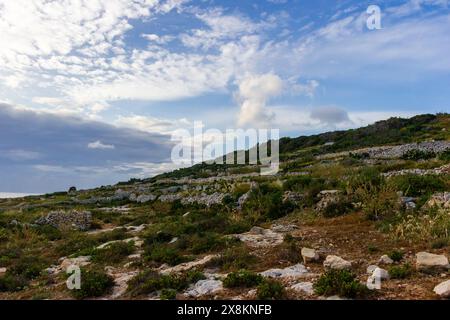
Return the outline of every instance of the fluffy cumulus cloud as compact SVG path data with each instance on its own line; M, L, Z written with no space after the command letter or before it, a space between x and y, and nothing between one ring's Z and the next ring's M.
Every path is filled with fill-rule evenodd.
M250 76L243 79L239 85L239 90L238 95L240 100L242 100L241 108L239 116L239 125L248 125L253 123L261 124L263 125L268 123L271 117L271 116L266 109L267 100L281 93L283 84L281 79L277 75L271 74L265 74L263 75Z
M37 112L5 104L0 104L0 136L4 137L0 146L0 190L15 192L39 192L55 190L64 190L70 183L83 187L92 187L102 184L108 184L132 177L143 177L160 173L160 169L170 168L170 152L172 147L169 136L113 126L98 122L80 119L79 117L55 115L44 112Z

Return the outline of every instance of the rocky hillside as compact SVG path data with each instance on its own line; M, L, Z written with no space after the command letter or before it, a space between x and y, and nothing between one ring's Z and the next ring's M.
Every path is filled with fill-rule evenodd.
M450 243L450 115L421 115L410 119L391 119L360 129L281 140L282 164L277 176L260 176L258 166L227 166L202 164L143 180L136 180L91 190L78 190L25 198L0 200L0 299L348 299L437 299L450 297L450 266L448 262ZM81 289L69 290L66 285L67 273L74 265L81 268Z

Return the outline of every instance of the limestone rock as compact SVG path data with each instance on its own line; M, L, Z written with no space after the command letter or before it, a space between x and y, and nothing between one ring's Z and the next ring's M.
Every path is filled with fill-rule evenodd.
M279 233L275 232L271 230L258 227L253 227L249 232L241 234L234 235L234 237L238 239L252 247L270 247L278 245L283 242L283 235Z
M449 268L449 261L445 255L439 255L433 254L426 252L420 252L416 254L416 266L419 271L428 272L437 272L440 270L445 270Z
M262 276L272 278L283 278L281 279L287 278L289 279L303 277L309 274L308 270L306 268L303 264L298 264L282 269L277 268L268 270L260 273Z
M366 272L368 275L372 275L376 268L378 268L378 266L376 265L369 265L366 270Z
M79 211L74 210L70 211L55 211L51 212L46 216L40 218L35 221L36 224L41 225L50 225L58 229L69 228L85 231L89 230L92 220L92 216L91 212L87 211Z
M192 287L187 291L186 291L185 295L189 297L200 297L202 296L214 294L222 290L223 290L223 286L222 281L218 280L200 280Z
M438 295L443 298L450 298L450 280L448 280L446 281L441 283L434 288L434 292Z
M386 264L388 265L393 263L394 261L387 255L383 255L379 260L379 264Z
M328 255L326 258L326 259L323 264L325 268L333 269L337 270L350 269L352 265L351 266L351 262L347 261L342 258L338 256L332 255Z
M313 295L314 293L313 284L310 282L300 282L302 283L298 283L291 286L290 289L300 293L304 293L308 295Z
M316 251L315 249L306 248L302 248L301 250L301 254L305 263L308 262L315 261L319 260L320 256L319 255Z

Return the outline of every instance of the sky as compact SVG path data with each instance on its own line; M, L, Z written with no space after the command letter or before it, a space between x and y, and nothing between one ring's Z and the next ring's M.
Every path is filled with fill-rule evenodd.
M450 0L342 0L132 0L0 0L0 193L40 193L65 190L72 186L87 188L116 183L133 177L145 178L177 167L170 158L174 142L170 137L178 129L190 129L196 121L201 121L205 128L279 128L281 136L300 136L333 130L359 127L394 116L408 117L418 114L450 111ZM380 9L380 28L369 28L367 23L374 15L366 10L374 4Z

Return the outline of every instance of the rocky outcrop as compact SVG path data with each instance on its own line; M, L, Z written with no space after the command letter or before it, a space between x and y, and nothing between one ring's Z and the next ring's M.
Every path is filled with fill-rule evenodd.
M441 283L434 288L434 292L438 295L443 298L450 298L450 280L448 280L446 281Z
M419 271L426 272L433 272L446 271L450 267L448 259L445 255L439 255L433 254L426 252L420 252L416 254L416 266Z
M318 261L320 257L319 256L315 249L306 248L302 248L301 251L301 253L304 263L315 261Z
M292 203L299 206L304 199L304 195L300 193L290 191L286 191L283 195L283 202L288 202Z
M308 295L312 295L314 294L313 283L309 282L300 282L302 283L298 283L291 286L290 289L296 292L301 293Z
M378 263L381 264L386 264L388 265L394 263L394 262L388 255L384 255L379 259Z
M253 227L249 232L241 234L234 235L232 236L244 242L251 247L272 247L281 244L283 241L283 235L279 233L275 232L271 230L258 227Z
M194 203L203 204L209 207L210 206L216 204L221 204L226 194L220 193L214 193L212 194L202 194L194 196L185 197L181 200L182 204L190 204Z
M318 203L316 204L315 209L318 213L323 212L332 204L339 202L341 194L342 193L338 190L323 190L316 196L320 199Z
M56 228L61 229L75 229L83 231L86 231L90 229L92 220L92 216L91 212L87 211L78 211L75 210L71 211L56 211L50 212L47 216L39 218L35 222L35 224L42 225L50 225Z
M308 270L306 268L303 264L297 264L283 269L279 269L277 268L268 270L260 273L262 276L271 278L284 279L293 279L303 277L309 274Z
M352 266L351 262L347 261L342 258L338 256L332 255L328 255L325 260L323 264L325 268L337 270L350 269Z
M209 279L205 280L201 280L194 284L189 290L184 293L188 297L193 297L195 298L208 295L211 295L223 290L223 286L222 281L218 280Z

